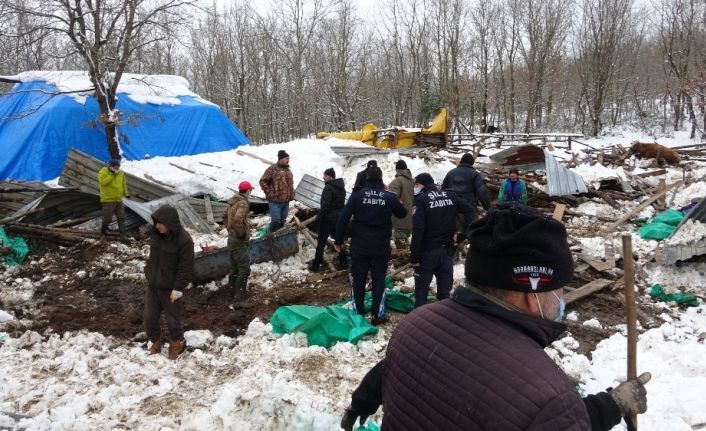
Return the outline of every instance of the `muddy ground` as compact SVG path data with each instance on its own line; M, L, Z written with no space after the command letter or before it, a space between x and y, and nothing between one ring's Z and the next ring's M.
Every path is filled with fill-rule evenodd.
M49 247L30 257L34 264L25 264L12 278L28 278L36 288L31 308L24 304L3 304L0 298L0 308L10 311L23 323L12 328L15 336L29 328L43 334L47 331L62 333L68 331L87 330L132 340L143 340L142 314L144 289L141 272L147 245L136 240L128 246L108 244L103 240L65 248ZM350 294L348 276L339 277L315 283L283 279L270 289L255 285L244 300L233 300L232 291L218 283L209 289L199 286L186 290L184 296L186 330L208 329L216 336L223 334L232 337L242 334L255 317L267 322L277 306L298 304L329 305L339 302ZM595 348L596 344L613 333L612 326L625 322L625 310L615 294L605 289L602 293L578 301L567 307L567 313L576 310L580 317L578 322L566 321L568 329L580 345L578 352L586 355ZM577 275L570 286L576 288L601 275L590 270ZM660 323L646 305L640 321L644 330ZM596 317L604 327L600 328L582 325L583 320ZM404 316L393 313L388 325L393 326ZM163 321L163 334L168 333Z

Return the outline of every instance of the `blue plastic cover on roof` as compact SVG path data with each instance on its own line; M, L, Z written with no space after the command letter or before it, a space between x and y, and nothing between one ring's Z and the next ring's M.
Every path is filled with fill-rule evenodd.
M104 129L98 120L99 110L95 97L87 97L85 104L81 104L68 95L58 93L57 88L44 82L34 81L15 85L12 90L0 96L0 179L31 180L45 181L59 176L70 150L76 148L106 162L109 158ZM127 123L118 127L123 157L129 160L141 160L147 157L162 156L179 156L230 150L239 146L250 144L248 140L217 106L201 102L190 96L180 96L181 105L140 104L123 94L119 93L116 107L122 114L121 120Z

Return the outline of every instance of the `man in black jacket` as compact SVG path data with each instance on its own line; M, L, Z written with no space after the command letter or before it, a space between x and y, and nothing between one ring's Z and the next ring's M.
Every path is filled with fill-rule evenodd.
M320 204L320 208L317 218L319 225L317 243L314 260L312 262L310 270L318 273L323 262L323 254L329 235L335 233L337 221L345 202L346 193L343 179L337 178L333 168L329 168L324 171L323 178L325 185L321 195ZM339 254L339 266L345 265L347 258L343 249Z
M376 166L367 169L367 181L365 186L351 195L338 220L335 239L336 251L341 252L344 237L349 220L353 217L350 246L352 286L355 312L364 316L365 285L368 272L370 272L372 287L372 324L377 325L384 322L385 309L384 304L385 277L391 252L390 243L392 227L391 216L405 217L406 210L395 195L385 190L382 178L382 171Z
M459 198L463 199L473 208L473 212L465 217L470 217L470 221L460 220L461 227L465 227L477 218L477 206L479 201L484 209L489 210L491 203L488 192L481 175L477 170L473 168L474 158L470 153L466 153L462 157L458 166L447 173L442 184L442 190L449 190L455 192ZM464 237L466 230L462 230Z
M341 427L350 431L358 418L362 421L383 405L384 413L382 427L385 431L438 429L449 430L594 430L608 430L626 417L647 411L645 385L650 379L649 372L619 385L614 390L591 395L581 400L574 384L543 350L566 329L559 321L564 313L563 287L572 279L573 261L563 224L521 204L499 204L488 212L487 216L470 226L470 248L465 267L466 286L455 290L451 298L416 309L398 324L389 342L385 358L370 371L353 394L352 401L341 422Z
M449 297L453 282L453 261L451 256L455 250L456 217L458 213L469 215L473 210L469 204L450 191L438 191L432 177L429 173L422 173L415 177L415 192L410 263L414 268L415 290L415 308L426 304L429 287L433 276L436 276L437 288L437 299L441 300Z
M147 335L151 343L150 354L161 353L162 344L160 326L160 314L164 312L170 337L169 358L176 359L185 349L182 318L183 308L182 291L192 282L194 270L194 247L192 239L180 223L179 216L175 208L165 204L152 214L154 226L150 236L150 256L145 268L145 273L148 284L145 297L144 324Z

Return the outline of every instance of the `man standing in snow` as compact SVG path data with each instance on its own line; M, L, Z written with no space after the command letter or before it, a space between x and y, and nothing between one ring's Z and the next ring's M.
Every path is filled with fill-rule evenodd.
M164 311L170 337L169 350L169 359L176 359L185 349L184 333L182 320L183 306L182 292L191 283L194 272L194 247L192 239L186 230L182 228L177 210L173 206L165 205L155 211L152 215L154 227L150 235L150 256L145 268L145 273L148 284L145 297L144 323L147 336L152 343L149 351L151 355L160 353L162 348L160 325L160 314Z
M114 214L116 216L120 235L124 239L126 238L125 215L125 208L123 202L123 198L128 196L128 192L125 174L120 168L120 159L111 159L108 164L100 169L98 174L99 192L102 209L102 215L101 234L106 235L108 231L108 227L111 222Z
M233 297L236 299L245 294L250 270L250 261L248 248L250 235L249 214L249 206L248 199L251 192L254 188L248 181L242 181L239 185L238 189L239 193L229 200L228 204L228 208L224 216L224 224L228 232L228 247L230 251L230 261L231 271L229 275L229 285L233 290Z
M371 158L367 163L365 168L361 171L357 173L355 182L352 191L354 192L360 190L365 184L367 180L367 170L372 167L377 167L377 162Z
M466 153L462 157L457 167L448 172L443 181L442 186L442 190L449 190L454 192L460 198L466 201L474 209L473 213L465 217L470 217L470 221L461 221L461 227L465 227L477 218L477 206L479 201L484 209L489 210L491 203L488 192L481 175L477 170L473 168L474 158L470 153ZM464 230L462 235L465 236Z
M269 204L269 208L271 219L268 232L272 233L283 226L286 220L289 208L289 202L294 199L294 194L293 175L289 166L290 157L285 150L278 150L278 161L266 169L259 182Z
M508 178L502 181L499 188L498 201L501 202L517 202L527 204L527 191L525 183L519 178L519 172L516 167L509 170Z
M573 277L573 263L564 225L524 205L504 203L493 207L484 218L470 225L470 250L465 264L466 286L456 289L451 298L416 309L398 324L389 342L385 358L369 371L353 394L352 401L341 422L341 427L350 431L358 418L365 419L383 405L384 414L382 428L389 431L437 429L452 430L608 430L626 417L647 411L645 385L650 379L649 372L619 385L614 390L591 395L582 400L571 380L543 350L567 328L559 322L564 314L563 288Z
M451 256L455 250L455 239L457 214L470 215L473 210L470 205L450 191L438 191L431 175L423 172L415 177L415 192L412 239L410 261L414 269L415 291L415 308L426 304L429 287L433 277L436 276L437 292L437 299L441 300L449 297L453 282L453 260Z
M407 212L395 195L385 190L382 178L382 172L379 167L372 167L367 169L367 181L363 187L351 195L338 219L334 246L339 253L343 250L342 244L349 220L353 217L350 248L352 285L354 304L354 309L359 315L364 315L365 286L368 272L370 272L372 287L372 324L377 325L385 321L384 293L386 272L391 253L390 244L392 223L391 216L404 217Z
M396 195L407 211L407 215L402 218L393 217L392 221L393 225L393 237L397 249L406 249L409 244L409 238L412 228L412 214L414 195L414 183L412 175L404 160L400 160L396 162L396 173L395 178L388 186L388 190Z
M340 178L336 178L336 174L333 168L329 168L324 171L323 178L325 185L321 195L320 204L320 208L317 218L319 225L318 235L315 256L310 268L312 272L319 272L321 264L323 263L323 256L329 235L335 233L337 221L345 202L346 195L344 181ZM346 251L342 249L339 253L339 266L344 267L347 263Z

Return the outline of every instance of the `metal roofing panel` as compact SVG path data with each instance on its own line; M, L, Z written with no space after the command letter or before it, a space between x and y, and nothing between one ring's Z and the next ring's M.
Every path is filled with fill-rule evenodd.
M378 154L401 153L412 153L420 151L420 148L389 149L385 149L367 146L363 147L353 146L348 147L340 146L336 146L330 148L336 155L343 157L357 157Z
M144 203L133 201L129 199L124 200L125 206L136 213L146 221L152 224L152 213L161 206L168 204L176 208L180 219L181 225L200 233L214 233L212 229L204 219L199 216L183 195L179 194L169 196Z
M295 190L295 199L305 205L316 210L320 208L320 200L323 189L325 185L324 181L307 174L305 174L298 184ZM346 202L351 192L346 191Z
M695 256L706 254L706 238L701 238L686 244L669 244L665 243L662 256L662 264L672 264L680 260L685 260ZM677 226L670 236L672 236L689 220L697 221L702 223L706 223L706 198L701 198L699 202Z
M490 156L490 159L503 166L513 166L523 170L536 170L541 169L545 170L547 185L547 193L551 196L563 196L588 192L586 186L581 176L558 163L556 159L547 151L535 145L523 145L509 148Z

